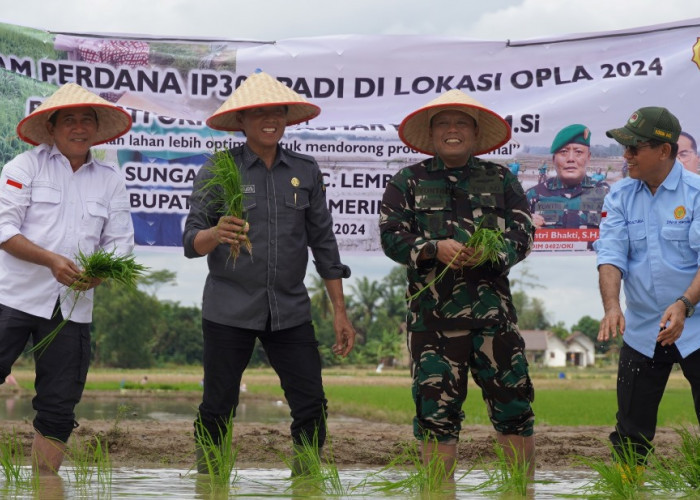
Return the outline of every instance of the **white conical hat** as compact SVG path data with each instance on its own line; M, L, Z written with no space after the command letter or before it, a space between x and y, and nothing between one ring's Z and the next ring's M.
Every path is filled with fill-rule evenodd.
M49 133L46 127L46 123L52 114L61 109L88 106L94 109L97 116L98 128L94 144L98 144L110 141L128 132L132 124L131 116L121 108L74 83L69 83L62 86L19 123L16 130L19 137L24 141L34 145L44 144L53 144L53 138Z
M268 106L286 106L288 109L286 125L292 125L307 121L319 115L321 111L319 107L306 101L303 97L273 77L261 71L249 76L217 110L214 114L207 119L206 123L209 127L217 130L232 131L243 130L234 113L247 109Z
M410 147L425 154L434 155L435 149L429 133L431 120L437 113L447 110L456 110L465 113L474 118L479 128L479 132L474 150L473 155L483 154L493 150L508 142L511 136L511 128L503 118L460 90L454 89L442 94L406 117L399 126L399 135L402 141Z

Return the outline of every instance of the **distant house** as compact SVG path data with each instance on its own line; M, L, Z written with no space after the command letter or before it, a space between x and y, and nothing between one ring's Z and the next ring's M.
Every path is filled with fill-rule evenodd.
M567 362L569 365L585 367L590 365L594 365L595 361L595 345L593 341L581 332L574 332L565 340L567 347Z
M520 334L524 337L527 361L534 366L555 367L575 366L584 367L594 364L595 356L595 347L592 340L580 332L575 332L564 340L556 336L553 332L544 330L521 330Z
M528 363L534 366L555 367L562 367L566 366L567 354L567 347L564 341L556 336L553 332L542 330L521 330L520 332L525 342L525 350Z

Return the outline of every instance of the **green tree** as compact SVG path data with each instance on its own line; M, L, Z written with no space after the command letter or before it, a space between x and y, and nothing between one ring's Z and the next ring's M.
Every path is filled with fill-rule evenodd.
M404 266L394 266L387 276L382 287L383 308L389 318L396 318L399 324L404 322L406 318L406 293L407 285L406 270Z
M152 353L152 340L160 317L161 305L156 298L138 290L132 290L105 282L95 289L95 304L93 315L92 331L93 355L95 364L114 367L129 368L144 368L152 366L154 360Z
M538 329L542 330L547 329L551 326L542 300L538 298L529 298L524 291L517 291L512 294L514 305L518 314L518 324L521 329Z
M333 310L329 295L328 295L324 280L317 274L310 274L311 284L306 287L309 292L312 305L316 307L324 319L333 314Z
M139 280L139 287L146 289L146 291L155 296L162 286L170 284L175 286L177 274L173 271L164 269L152 271Z
M156 360L161 363L193 364L202 362L203 347L202 340L201 311L198 307L182 307L176 302L166 302L161 304L160 316L155 333L152 352Z
M616 342L616 340L611 340L599 342L597 338L601 322L587 315L579 319L580 320L576 324L572 326L572 332L578 331L589 337L594 342L596 351L598 353L606 353L610 350L610 346Z
M357 334L356 342L360 344L364 344L368 337L369 332L376 318L376 310L382 302L383 292L382 286L376 281L370 281L367 277L363 277L349 287L352 292L349 315Z

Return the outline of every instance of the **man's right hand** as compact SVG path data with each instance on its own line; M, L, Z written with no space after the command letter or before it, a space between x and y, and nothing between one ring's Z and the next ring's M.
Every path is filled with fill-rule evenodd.
M217 225L212 228L215 233L215 238L219 244L239 245L241 241L245 241L247 233L249 229L249 225L245 220L231 216L222 216Z
M60 283L66 286L71 286L82 278L81 277L82 272L74 262L63 256L55 253L52 257L51 262L49 267L55 279Z
M625 325L625 320L624 315L621 309L617 308L607 312L600 323L597 340L601 342L609 340L616 337L619 332L620 336L624 335Z

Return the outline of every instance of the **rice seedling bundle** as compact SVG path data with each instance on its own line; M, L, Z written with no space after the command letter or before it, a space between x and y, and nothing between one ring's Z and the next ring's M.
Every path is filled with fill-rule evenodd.
M506 248L506 244L505 239L501 230L492 228L483 227L483 218L472 235L469 235L467 231L459 227L455 227L455 238L459 241L465 241L464 248L472 248L476 250L476 258L472 257L469 263L472 267L478 267L488 263L498 263L501 253L505 252ZM443 279L445 275L455 261L461 254L463 250L461 248L444 269L432 280L424 287L410 297L409 300L413 300L426 290Z
M76 257L76 263L82 270L80 278L71 285L62 299L61 304L72 292L73 296L73 305L67 317L63 318L57 327L38 343L33 346L30 352L37 352L40 356L70 319L73 310L78 301L86 292L81 287L95 278L105 282L110 281L134 290L139 280L144 274L148 268L136 262L134 255L117 255L115 249L109 252L101 248L90 254L86 254L80 251Z
M213 176L208 179L200 189L213 196L211 202L221 207L220 214L224 216L231 216L242 219L244 210L243 200L242 177L239 169L232 155L229 150L216 150L210 158L210 162L207 167ZM231 245L231 256L235 261L240 253L240 245ZM242 244L252 255L252 244L245 234Z

